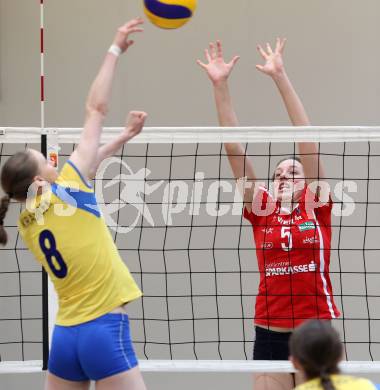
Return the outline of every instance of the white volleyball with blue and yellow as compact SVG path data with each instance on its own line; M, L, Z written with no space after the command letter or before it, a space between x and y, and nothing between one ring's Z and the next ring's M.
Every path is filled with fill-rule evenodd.
M197 0L144 0L144 12L152 23L157 26L164 29L175 29L181 27L189 21L195 12L197 5Z

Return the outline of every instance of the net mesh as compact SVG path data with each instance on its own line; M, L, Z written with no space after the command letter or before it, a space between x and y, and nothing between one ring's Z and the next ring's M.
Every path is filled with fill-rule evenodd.
M8 234L8 245L0 248L1 265L0 270L0 355L1 361L24 361L42 359L42 346L43 342L42 331L42 273L41 269L23 243L17 230L17 224L18 216L21 210L21 205L12 201L4 223L5 228ZM13 154L26 148L40 149L40 144L8 144L0 143L0 167Z
M257 294L259 275L251 225L242 218L242 203L222 144L199 143L143 144L126 145L98 176L95 182L97 197L120 253L144 293L143 298L128 305L134 343L139 359L207 359L240 360L251 359L254 340L254 304ZM330 273L335 301L343 315L333 323L342 335L347 360L380 360L380 293L379 276L380 190L380 145L376 142L356 142L352 143L321 143L320 152L333 196L331 259ZM13 204L5 222L11 238L7 247L2 250L1 283L1 339L0 351L2 360L25 360L41 358L41 272L29 252L24 249L15 229L19 205ZM252 159L258 178L269 186L274 169L279 160L294 153L296 145L290 142L285 144L269 143L244 144L247 155ZM76 145L67 142L61 145L61 167ZM1 163L16 149L14 145L4 145L1 150Z

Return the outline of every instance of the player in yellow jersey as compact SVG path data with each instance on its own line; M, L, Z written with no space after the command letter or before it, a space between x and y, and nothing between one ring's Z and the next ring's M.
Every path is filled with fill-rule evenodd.
M127 303L142 295L120 256L98 207L90 180L94 177L99 164L141 131L146 118L146 112L130 112L125 129L113 142L100 147L102 125L107 112L112 83L119 55L125 52L134 42L128 38L131 33L141 32L142 20L138 18L127 23L118 29L113 43L90 90L86 105L86 118L80 142L59 175L40 152L30 149L16 154L8 159L1 172L1 184L6 196L1 199L0 212L0 243L6 244L7 238L3 223L10 199L26 203L26 210L21 213L19 220L19 231L27 246L49 274L57 292L59 301L59 309L53 334L46 381L46 390L89 389L90 380L96 381L96 390L146 390L131 341L128 318L125 308Z
M306 382L296 387L296 390L376 390L376 386L367 379L340 374L338 364L341 360L343 356L343 348L338 334L329 321L314 320L310 320L299 327L293 332L290 341L290 359L295 367L299 371Z

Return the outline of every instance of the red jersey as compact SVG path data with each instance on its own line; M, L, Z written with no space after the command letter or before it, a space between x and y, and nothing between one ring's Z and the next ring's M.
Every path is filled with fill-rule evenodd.
M306 197L312 195L309 191L305 190L299 202L290 213L284 214L280 206L265 188L260 188L252 205L252 211L244 210L244 217L250 221L253 227L253 232L260 275L260 281L255 310L255 323L260 325L277 327L290 328L297 326L307 319L317 318L322 319L337 318L340 314L334 302L331 283L329 275L331 236L331 219L332 201L330 196L326 204L310 211L307 207Z

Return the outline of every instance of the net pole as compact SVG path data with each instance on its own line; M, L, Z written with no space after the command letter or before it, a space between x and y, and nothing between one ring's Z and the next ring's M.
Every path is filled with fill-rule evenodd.
M44 132L45 126L45 111L44 80L44 0L40 0L40 64L41 68L40 77L40 102L41 138L41 153L47 158L47 136ZM47 370L47 366L49 354L49 315L48 304L49 306L48 297L48 277L46 272L42 267L42 311L43 317L42 321L43 351L43 360L42 369L46 371Z

